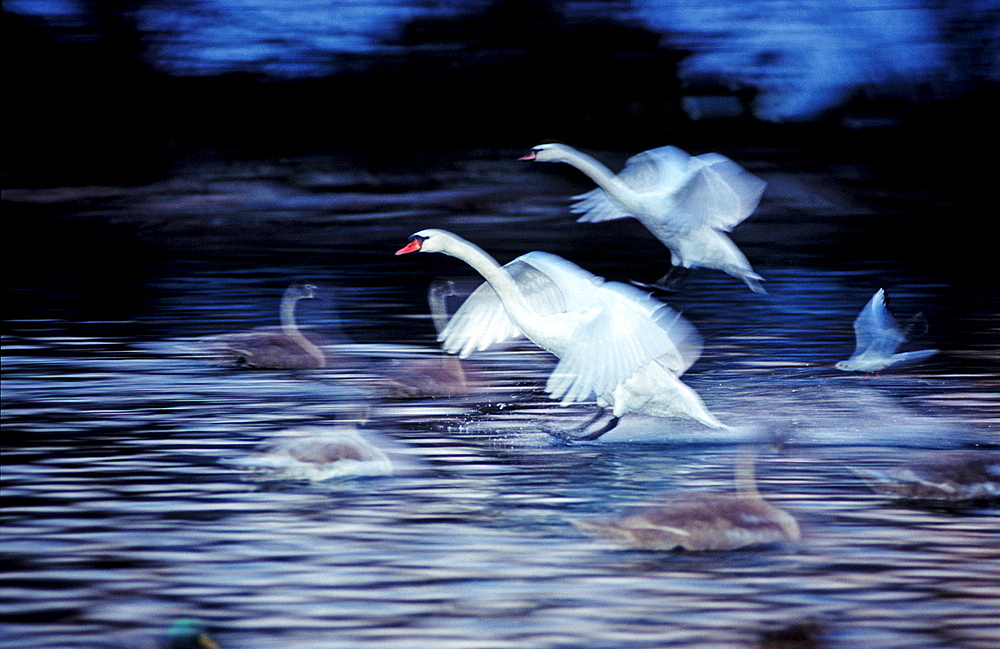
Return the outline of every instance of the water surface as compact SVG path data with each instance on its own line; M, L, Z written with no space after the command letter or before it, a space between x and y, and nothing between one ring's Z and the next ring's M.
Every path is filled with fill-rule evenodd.
M850 468L888 468L937 450L967 448L995 454L999 441L998 302L993 282L959 268L932 268L895 255L875 259L828 247L848 243L865 215L825 204L789 213L775 198L737 231L737 239L767 283L764 297L719 272L693 272L669 301L705 335L705 352L684 379L735 432L725 435L682 420L627 420L597 443L567 443L565 433L592 415L592 406L559 409L540 392L553 359L527 345L514 345L468 361L483 389L463 398L392 401L381 396L384 377L396 367L436 355L424 292L435 277L468 273L461 264L435 255L391 256L412 231L431 226L455 229L505 260L530 249L550 250L613 279L651 280L664 273L667 254L631 223L573 226L562 205L574 183L561 176L519 171L517 192L474 165L469 173L438 176L434 191L404 189L269 193L251 176L257 211L248 209L246 191L145 195L122 202L56 203L48 243L60 256L41 257L7 289L13 307L3 335L2 647L102 647L121 631L156 631L180 615L203 618L224 647L731 647L754 646L763 632L793 624L811 624L827 647L990 648L998 646L999 514L989 506L957 510L906 506L870 492ZM625 550L581 534L571 522L675 491L733 491L735 464L752 448L761 492L800 519L800 543L727 553L672 553ZM297 430L347 421L385 436L399 470L393 476L321 483L253 480L231 462ZM280 293L292 280L317 283L325 297L300 304L303 322L340 340L345 365L316 371L252 371L215 366L193 352L202 336L276 324ZM876 376L844 374L831 367L853 351L852 319L875 290L884 286L901 317L923 312L929 327L917 344L943 350L926 363ZM10 207L37 211L37 194ZM790 241L787 231L815 235Z

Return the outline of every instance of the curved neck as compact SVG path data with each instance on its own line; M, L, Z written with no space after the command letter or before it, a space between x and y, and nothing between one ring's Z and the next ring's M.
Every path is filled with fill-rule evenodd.
M497 294L511 320L531 339L526 329L533 329L537 315L528 305L516 282L509 272L478 246L456 236L453 240L453 244L442 251L467 263L483 276Z
M613 199L626 206L630 205L635 196L635 192L630 188L603 164L594 158L577 150L566 148L565 153L565 162L576 168L590 178L610 195Z
M294 313L297 301L303 297L288 291L283 298L280 310L281 324L283 333L298 344L311 356L318 361L318 368L324 368L326 364L325 354L311 341L304 336L297 325Z
M439 337L448 322L447 298L456 294L453 280L433 281L428 294L428 300L435 329ZM451 354L443 354L441 361L443 366L451 372L464 388L467 381L463 366L459 358Z

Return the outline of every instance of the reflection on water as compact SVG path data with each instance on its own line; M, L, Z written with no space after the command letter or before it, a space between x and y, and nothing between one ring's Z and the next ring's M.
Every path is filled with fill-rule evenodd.
M391 370L412 361L437 361L425 296L431 278L456 270L445 261L392 264L391 253L416 227L409 221L363 228L362 250L304 248L301 258L191 258L167 264L149 284L131 323L78 323L62 319L9 323L3 341L2 602L2 647L101 647L118 631L164 629L179 615L203 618L223 647L724 647L751 647L764 632L793 625L814 629L827 647L996 647L1000 566L996 508L918 508L870 491L854 470L886 471L935 449L966 448L997 455L998 377L981 357L989 338L960 337L972 321L995 330L995 303L973 312L940 306L983 304L974 284L924 281L888 265L842 271L761 263L769 293L758 297L718 273L693 273L683 290L668 298L706 336L705 352L685 379L735 432L728 436L682 420L629 419L596 443L568 443L560 434L592 416L589 406L559 408L541 393L553 359L524 344L470 359L477 389L459 397L395 400L383 389ZM765 499L798 519L803 539L788 546L724 553L661 553L630 550L584 536L572 523L580 518L609 516L668 493L733 490L732 473L747 443L758 449L757 483ZM301 303L300 321L337 336L353 363L318 370L250 370L215 366L192 351L201 337L272 324L282 289L294 280L328 286L330 298ZM292 479L257 482L238 465L267 445L302 430L331 431L350 421L391 444L392 474L322 482ZM925 311L942 353L923 364L877 376L843 374L832 367L853 349L852 319L874 288L891 278L901 311ZM482 242L500 256L536 247L564 254L600 274L634 273L643 255L595 254L591 235L533 227L526 218L512 240ZM746 254L765 262L763 243Z

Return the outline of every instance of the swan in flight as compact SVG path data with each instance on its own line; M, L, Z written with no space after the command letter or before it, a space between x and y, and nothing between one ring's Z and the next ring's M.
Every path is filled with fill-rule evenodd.
M563 162L575 167L598 184L598 188L576 196L571 212L582 215L577 221L590 223L630 217L636 218L670 250L673 268L707 267L720 270L745 282L753 292L764 293L761 276L754 272L748 260L726 234L743 221L756 209L766 184L723 155L714 153L692 156L674 146L665 146L644 152L630 158L622 172L616 175L594 158L566 145L558 144L541 144L519 160L541 162ZM662 284L668 280L669 273L656 282Z
M701 339L695 328L672 309L633 286L604 280L555 255L536 251L525 254L503 267L479 247L450 232L430 228L411 235L410 242L395 254L439 252L465 261L487 280L462 305L439 336L445 350L462 358L500 342L523 335L560 359L546 383L546 393L563 404L590 400L595 394L601 408L611 407L613 415L609 425L587 437L591 440L611 429L626 412L662 417L685 416L717 429L729 428L710 413L697 393L678 379L701 354Z
M293 284L284 293L280 307L281 329L277 330L270 328L261 328L250 331L211 337L202 341L207 353L228 364L253 368L278 369L320 369L328 366L328 357L316 342L305 336L295 320L295 306L301 299L312 299L316 297L317 286L309 284Z
M615 541L632 548L648 550L670 550L681 549L695 551L733 550L745 547L798 541L801 536L797 521L791 514L765 501L755 486L752 469L742 465L737 471L738 494L699 492L666 495L636 507L624 515L607 519L577 520L572 523L583 532Z
M850 358L836 363L835 368L843 371L876 372L891 366L923 360L937 353L937 349L931 349L899 353L895 352L907 339L886 306L884 289L879 289L862 310L854 322L854 329L856 337L856 349Z

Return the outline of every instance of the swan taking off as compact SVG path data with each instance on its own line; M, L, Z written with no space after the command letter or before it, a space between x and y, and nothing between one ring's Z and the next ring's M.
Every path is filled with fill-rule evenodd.
M854 328L856 339L856 349L850 358L836 363L834 368L845 371L876 372L890 366L914 362L925 359L937 353L937 349L931 349L899 353L895 352L907 339L886 306L884 289L879 289L862 310L854 322Z
M541 144L519 160L568 163L598 183L599 188L574 197L573 213L580 214L579 222L597 222L630 217L636 218L658 239L670 249L673 266L683 268L703 267L718 269L745 282L753 292L764 293L761 276L754 272L746 258L726 234L750 215L757 207L766 183L721 154L709 153L693 157L673 146L656 148L631 157L622 172L616 175L594 158L568 146L560 144ZM666 275L657 282L666 282Z
M611 429L620 416L630 412L662 417L685 416L717 429L729 428L708 411L698 394L678 379L701 354L701 338L692 325L670 308L635 287L602 279L557 256L536 251L521 256L503 267L477 246L445 230L429 229L415 233L397 255L418 252L439 252L463 260L488 281L472 293L439 336L445 350L462 358L495 344L522 335L560 359L546 383L546 392L564 405L596 398L600 407L611 407L614 419L591 439Z
M321 369L327 366L327 357L323 350L300 330L295 319L295 306L301 299L315 299L317 288L310 284L293 284L284 293L280 307L281 329L263 328L245 332L215 336L202 340L208 354L228 364L252 368L273 369Z

